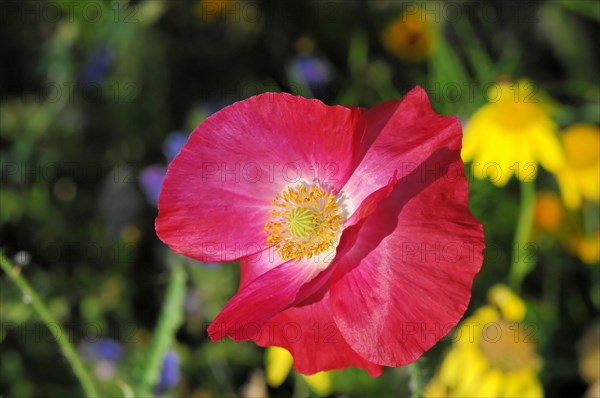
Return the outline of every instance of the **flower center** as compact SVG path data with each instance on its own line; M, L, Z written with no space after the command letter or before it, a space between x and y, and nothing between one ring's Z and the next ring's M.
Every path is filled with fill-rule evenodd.
M520 131L525 128L545 118L545 115L543 107L537 103L513 102L506 103L495 104L496 113L495 116L499 124L510 130Z
M287 217L287 225L290 232L294 237L299 238L303 238L308 236L314 229L314 225L313 220L315 217L310 209L302 208L293 208L289 213Z
M271 204L275 207L269 211L269 219L265 225L264 230L267 235L267 241L266 245L275 247L280 257L285 260L295 259L299 261L303 258L311 258L329 250L335 245L340 233L342 222L342 218L335 195L328 193L315 185L309 186L301 184L295 187L289 187L281 194L276 195Z
M538 366L538 360L535 350L535 345L531 342L527 341L528 337L524 330L523 325L502 320L484 326L483 335L489 338L479 340L479 346L481 351L488 360L492 366L506 372L511 372L523 369L530 369L535 370Z

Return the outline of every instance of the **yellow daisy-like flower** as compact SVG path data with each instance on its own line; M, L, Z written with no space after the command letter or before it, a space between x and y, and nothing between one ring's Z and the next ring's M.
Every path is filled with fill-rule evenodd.
M581 207L582 199L597 202L600 198L600 127L590 124L576 124L564 130L561 138L565 153L566 159L565 165L556 174L565 206L575 211Z
M408 7L402 14L391 22L384 30L381 37L383 46L391 53L399 58L407 61L416 62L422 61L430 55L435 45L436 33L432 19L434 15L425 13L420 7Z
M503 82L493 86L488 90L488 103L477 110L465 126L462 153L462 157L465 162L472 161L472 169L475 176L481 179L489 178L496 186L504 186L514 174L520 181L533 181L537 174L538 163L551 172L557 172L564 164L564 155L556 134L558 127L552 119L548 108L536 98L534 84L525 80L514 83Z
M289 352L283 348L275 346L271 346L266 349L265 359L266 365L267 384L274 388L278 387L284 382L291 370L293 362L293 358ZM319 396L326 396L331 394L331 381L330 372L326 371L322 371L309 376L301 375L311 389Z
M488 298L490 304L480 308L470 317L465 319L455 332L453 346L444 359L438 371L424 391L424 397L543 397L543 389L538 378L541 362L536 353L533 332L520 322L524 319L526 308L524 302L504 285L496 285L489 291Z

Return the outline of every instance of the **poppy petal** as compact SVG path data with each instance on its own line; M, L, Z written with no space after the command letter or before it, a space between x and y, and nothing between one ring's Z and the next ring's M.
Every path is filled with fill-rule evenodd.
M208 328L209 337L214 341L228 336L237 341L252 339L259 331L263 324L278 313L305 300L321 288L323 284L329 280L332 270L321 272L323 268L311 261L305 260L298 262L291 260L280 264L245 283L229 301Z
M332 278L330 294L335 321L345 339L357 353L372 362L387 366L401 366L414 361L453 328L463 315L470 299L472 280L482 265L483 231L481 226L467 210L467 183L460 155L460 131L444 143L448 148L423 145L429 149L430 156L409 174L399 180L392 194L380 202L372 214L343 233L357 235L353 247L336 261L337 265ZM438 166L443 173L427 173Z
M258 277L285 262L285 260L281 259L273 249L274 248L268 248L250 256L245 257L240 260L240 276L239 291Z
M372 192L386 185L390 176L397 170L401 176L406 175L419 166L435 149L446 146L451 142L456 143L456 137L461 135L460 122L454 117L444 117L434 112L425 91L421 87L417 87L412 90L401 100L389 100L365 112L363 116L367 124L361 161L343 189L355 207L347 209L351 215L357 206ZM430 173L438 170L426 170Z
M277 346L286 348L292 355L294 359L294 368L299 372L305 374L313 374L320 371L336 369L343 369L349 366L355 366L367 370L372 377L378 377L382 372L382 367L366 360L356 353L343 338L334 321L331 311L329 292L325 293L319 300L305 306L289 308L270 319L263 327L260 332L254 340L259 346Z
M173 251L204 262L227 262L259 252L264 248L265 236L263 231L271 200L289 185L303 181L312 182L315 178L328 186L332 193L337 193L349 178L355 166L364 132L364 122L361 118L362 110L336 106L328 106L317 100L311 100L282 93L267 93L238 102L212 115L196 128L179 154L169 166L158 203L159 215L156 221L157 234Z
M398 174L395 170L394 173L388 182L385 186L375 191L365 198L350 218L346 221L345 226L348 227L356 224L374 212L379 202L389 196L398 182Z

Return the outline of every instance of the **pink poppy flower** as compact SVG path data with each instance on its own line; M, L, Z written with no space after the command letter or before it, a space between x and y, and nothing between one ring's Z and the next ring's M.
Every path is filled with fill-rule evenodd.
M483 228L468 211L468 186L460 156L462 133L459 121L454 117L443 117L433 112L425 91L417 87L400 100L390 100L370 109L326 105L321 102L281 93L267 93L238 102L212 115L197 127L168 169L158 203L157 234L173 251L204 262L227 262L240 259L241 277L238 291L208 328L208 335L215 341L227 336L236 341L252 340L261 346L282 346L291 352L296 370L305 374L354 366L366 369L372 377L380 375L384 366L398 367L414 361L456 326L468 306L473 279L483 263Z

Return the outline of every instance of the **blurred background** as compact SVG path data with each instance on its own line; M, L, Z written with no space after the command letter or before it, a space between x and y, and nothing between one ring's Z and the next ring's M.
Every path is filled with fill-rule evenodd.
M507 1L416 1L118 0L4 0L0 5L0 184L0 249L3 253L0 296L0 397L76 397L95 389L101 396L286 397L478 396L538 396L559 397L600 396L600 295L598 182L600 178L600 2L589 0ZM205 329L238 287L237 264L203 264L172 255L155 235L156 203L164 172L195 126L227 104L267 91L282 91L320 99L326 103L371 107L390 98L400 98L416 85L426 88L436 112L460 117L470 148L464 160L494 164L500 168L466 167L470 183L470 208L485 228L487 248L481 273L476 277L468 320L493 308L500 331L522 331L513 338L485 338L467 346L451 334L418 360L418 374L408 368L387 369L377 380L354 368L305 378L289 370L289 358L248 343L210 342Z

